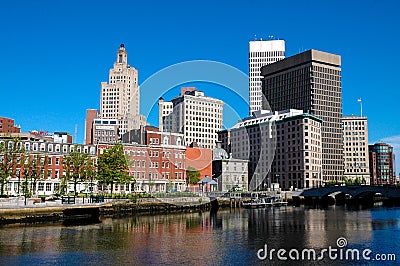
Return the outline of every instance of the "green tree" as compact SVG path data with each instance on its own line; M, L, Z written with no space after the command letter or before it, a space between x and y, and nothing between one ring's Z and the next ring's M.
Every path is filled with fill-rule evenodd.
M33 180L37 180L37 173L39 156L37 154L36 156L32 155L32 157L29 153L25 153L23 160L24 160L23 165L23 172L24 170L23 181L21 187L25 200L25 206L26 204L26 199L31 197L34 191L33 184L34 186Z
M18 163L19 158L25 153L25 150L20 139L18 138L12 138L1 142L0 145L0 195L4 195L5 186L7 186L8 178L15 175L16 167Z
M75 196L78 194L77 189L77 184L85 180L88 176L88 174L92 174L93 169L89 155L86 153L80 152L77 145L75 145L74 150L64 157L63 161L63 165L65 170L64 183L65 187L67 186L67 182L69 181L73 182L74 188L74 192Z
M349 178L345 177L343 178L345 185L354 185L354 180L353 180Z
M362 180L360 177L356 177L355 181L354 182L355 185L358 185L362 184L363 181Z
M335 180L330 180L332 181L327 181L325 182L325 186L342 185L343 183L344 182L340 182Z
M85 171L84 173L86 182L87 181L89 181L89 186L91 193L93 190L93 181L96 177L97 173L95 167L95 165L93 159L88 156L85 166Z
M123 146L121 143L117 143L102 154L98 157L97 172L97 179L102 183L107 185L111 185L111 194L113 194L114 184L126 184L131 182L132 178L128 173L128 165L125 155L124 157Z
M191 166L190 166L186 169L187 183L190 184L197 184L200 180L201 175L199 171L195 168Z

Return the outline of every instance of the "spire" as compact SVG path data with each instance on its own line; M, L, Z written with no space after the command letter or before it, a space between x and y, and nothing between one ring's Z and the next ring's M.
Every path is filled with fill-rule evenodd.
M127 64L127 54L124 44L121 44L119 49L117 53L117 60L116 62L118 63Z

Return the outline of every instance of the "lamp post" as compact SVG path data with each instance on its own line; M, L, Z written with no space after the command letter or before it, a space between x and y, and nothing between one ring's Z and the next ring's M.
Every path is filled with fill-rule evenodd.
M18 177L18 186L17 191L19 197L20 195L20 168L19 170L18 168L16 173Z
M275 175L275 180L276 182L274 186L274 192L275 190L276 184L278 184L280 175L278 174Z
M24 205L28 204L27 203L27 199L28 187L28 173L29 173L28 169L24 169L24 180L25 178L24 185Z
M258 173L254 173L255 177L255 182L256 180L255 184L256 182L255 186L255 190L258 191L258 186L259 178L259 174Z

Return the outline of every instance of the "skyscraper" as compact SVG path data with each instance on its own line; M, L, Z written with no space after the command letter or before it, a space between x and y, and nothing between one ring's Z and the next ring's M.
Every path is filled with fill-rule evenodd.
M343 176L343 157L342 112L341 71L341 57L337 55L315 50L310 50L265 66L261 68L262 81L262 91L272 110L300 109L315 116L322 118L323 122L321 129L322 133L322 162L323 176L324 180L330 180L341 181Z
M353 180L360 179L361 182L365 181L366 184L370 184L370 171L369 164L368 141L368 132L367 117L361 117L351 115L353 116L343 116L342 120L343 130L343 138L344 160L344 176L349 179Z
M116 60L113 67L109 72L109 82L101 82L100 105L100 117L108 119L117 119L118 121L119 134L121 135L132 129L138 129L142 125L146 124L144 115L140 115L140 89L138 83L138 70L128 64L128 55L124 46L124 44L121 44L116 56Z
M250 115L255 111L261 110L262 105L261 72L260 70L262 66L276 62L285 58L285 40L269 40L265 41L259 40L249 42L249 109Z
M169 102L164 101L161 97L159 100L159 129L165 132L175 132L184 134L186 144L189 145L195 142L201 147L210 149L215 148L218 139L217 132L222 129L223 102L217 99L205 96L203 91L199 91L195 88L182 88L180 96L176 97Z

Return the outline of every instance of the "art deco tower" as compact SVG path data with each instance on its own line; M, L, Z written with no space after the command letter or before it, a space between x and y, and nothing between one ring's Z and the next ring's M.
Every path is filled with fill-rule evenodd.
M100 114L101 118L118 120L119 134L121 135L132 129L138 129L141 125L145 124L145 117L140 114L140 89L138 83L138 70L128 64L128 54L123 44L121 44L116 56L116 60L113 67L109 72L109 82L101 82L100 109Z

